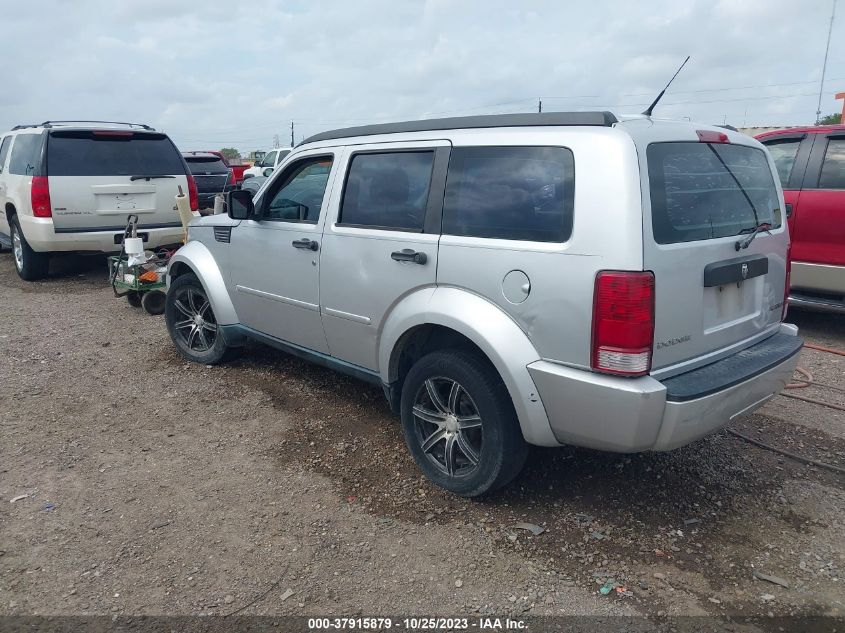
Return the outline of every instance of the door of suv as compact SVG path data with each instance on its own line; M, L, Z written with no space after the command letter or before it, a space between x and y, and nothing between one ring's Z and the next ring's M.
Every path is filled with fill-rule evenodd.
M324 150L308 152L287 165L284 170L276 175L256 201L256 216L233 229L231 237L231 282L233 299L241 323L265 335L323 353L328 351L320 315L320 294L318 285L323 245L321 241L324 201L329 199L337 168L335 154Z
M376 371L378 334L388 309L403 297L418 289L435 285L438 257L438 245L445 178L450 144L446 141L358 145L351 149L344 160L346 175L343 188L332 207L337 210L324 232L320 282L323 323L332 355L347 362Z
M797 239L796 219L800 205L801 190L815 137L806 133L791 133L787 132L759 139L767 148L776 166L780 182L783 188L791 239L794 247Z
M833 266L845 266L845 132L817 134L799 199L799 204L794 213L795 230L791 255L794 261ZM838 292L845 292L845 280Z

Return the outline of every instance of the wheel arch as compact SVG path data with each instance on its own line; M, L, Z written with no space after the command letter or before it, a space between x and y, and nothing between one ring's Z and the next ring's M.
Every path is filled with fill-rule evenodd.
M396 306L386 320L380 339L379 352L380 374L392 406L396 406L404 376L415 358L436 349L459 348L476 351L490 362L504 382L515 408L524 437L529 443L550 446L559 445L552 432L546 413L532 379L527 369L527 365L541 358L525 333L509 316L493 303L477 295L455 288L439 287L418 292L408 296Z
M206 246L197 241L191 241L177 251L171 258L168 264L168 287L174 279L188 273L193 273L199 280L205 291L217 321L221 325L237 324L239 320L218 264Z

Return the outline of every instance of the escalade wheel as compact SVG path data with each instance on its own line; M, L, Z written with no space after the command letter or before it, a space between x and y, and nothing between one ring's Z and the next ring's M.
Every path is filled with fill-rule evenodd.
M403 385L401 404L402 423L406 443L419 468L437 485L466 497L478 496L507 484L520 472L527 456L528 447L522 436L510 397L499 376L486 360L467 352L439 351L423 356L410 370Z
M182 356L191 361L206 364L215 364L221 362L226 355L227 347L204 289L195 275L186 273L173 281L168 291L165 304L165 317L170 336Z
M16 270L19 276L26 281L35 281L47 277L49 266L49 254L35 252L28 244L21 230L17 216L12 216L10 226L13 256Z

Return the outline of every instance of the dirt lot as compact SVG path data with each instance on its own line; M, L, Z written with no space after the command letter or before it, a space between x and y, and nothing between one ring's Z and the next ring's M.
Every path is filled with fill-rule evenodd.
M575 449L535 450L526 471L510 488L482 501L469 502L432 488L417 472L379 390L263 347L249 347L230 365L214 368L187 364L174 353L161 318L149 316L110 295L101 258L62 260L50 280L31 284L18 280L8 251L0 260L0 614L228 614L280 614L553 615L557 614L736 615L765 615L816 614L845 616L845 477L762 450L724 432L669 454L615 455ZM845 412L779 396L734 429L792 452L845 467ZM822 385L790 392L845 406L845 358L804 349L801 362ZM794 312L790 317L808 341L845 348L845 318ZM513 525L526 521L546 528L538 537ZM598 589L610 579L625 588L603 596ZM786 580L787 587L753 577L755 571Z

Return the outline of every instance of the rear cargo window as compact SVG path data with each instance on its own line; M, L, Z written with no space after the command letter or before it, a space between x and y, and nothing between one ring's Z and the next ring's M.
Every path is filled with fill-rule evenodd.
M9 169L10 174L24 175L28 176L34 174L39 164L42 141L42 134L18 134L15 138L12 148Z
M572 231L574 196L574 160L571 150L558 147L465 147L452 149L450 158L444 204L442 230L444 234L490 238L552 242L563 242L569 239Z
M180 175L186 173L181 157L172 142L164 134L136 133L124 133L120 135L102 134L86 131L52 132L48 146L47 168L49 176L129 176L136 175L151 176Z
M768 222L775 228L781 226L781 215L776 187L764 150L740 145L692 142L667 142L650 144L647 150L654 238L657 243L666 244L727 237L750 231L759 223Z
M192 175L207 175L224 174L228 173L228 169L224 163L218 157L185 157Z

